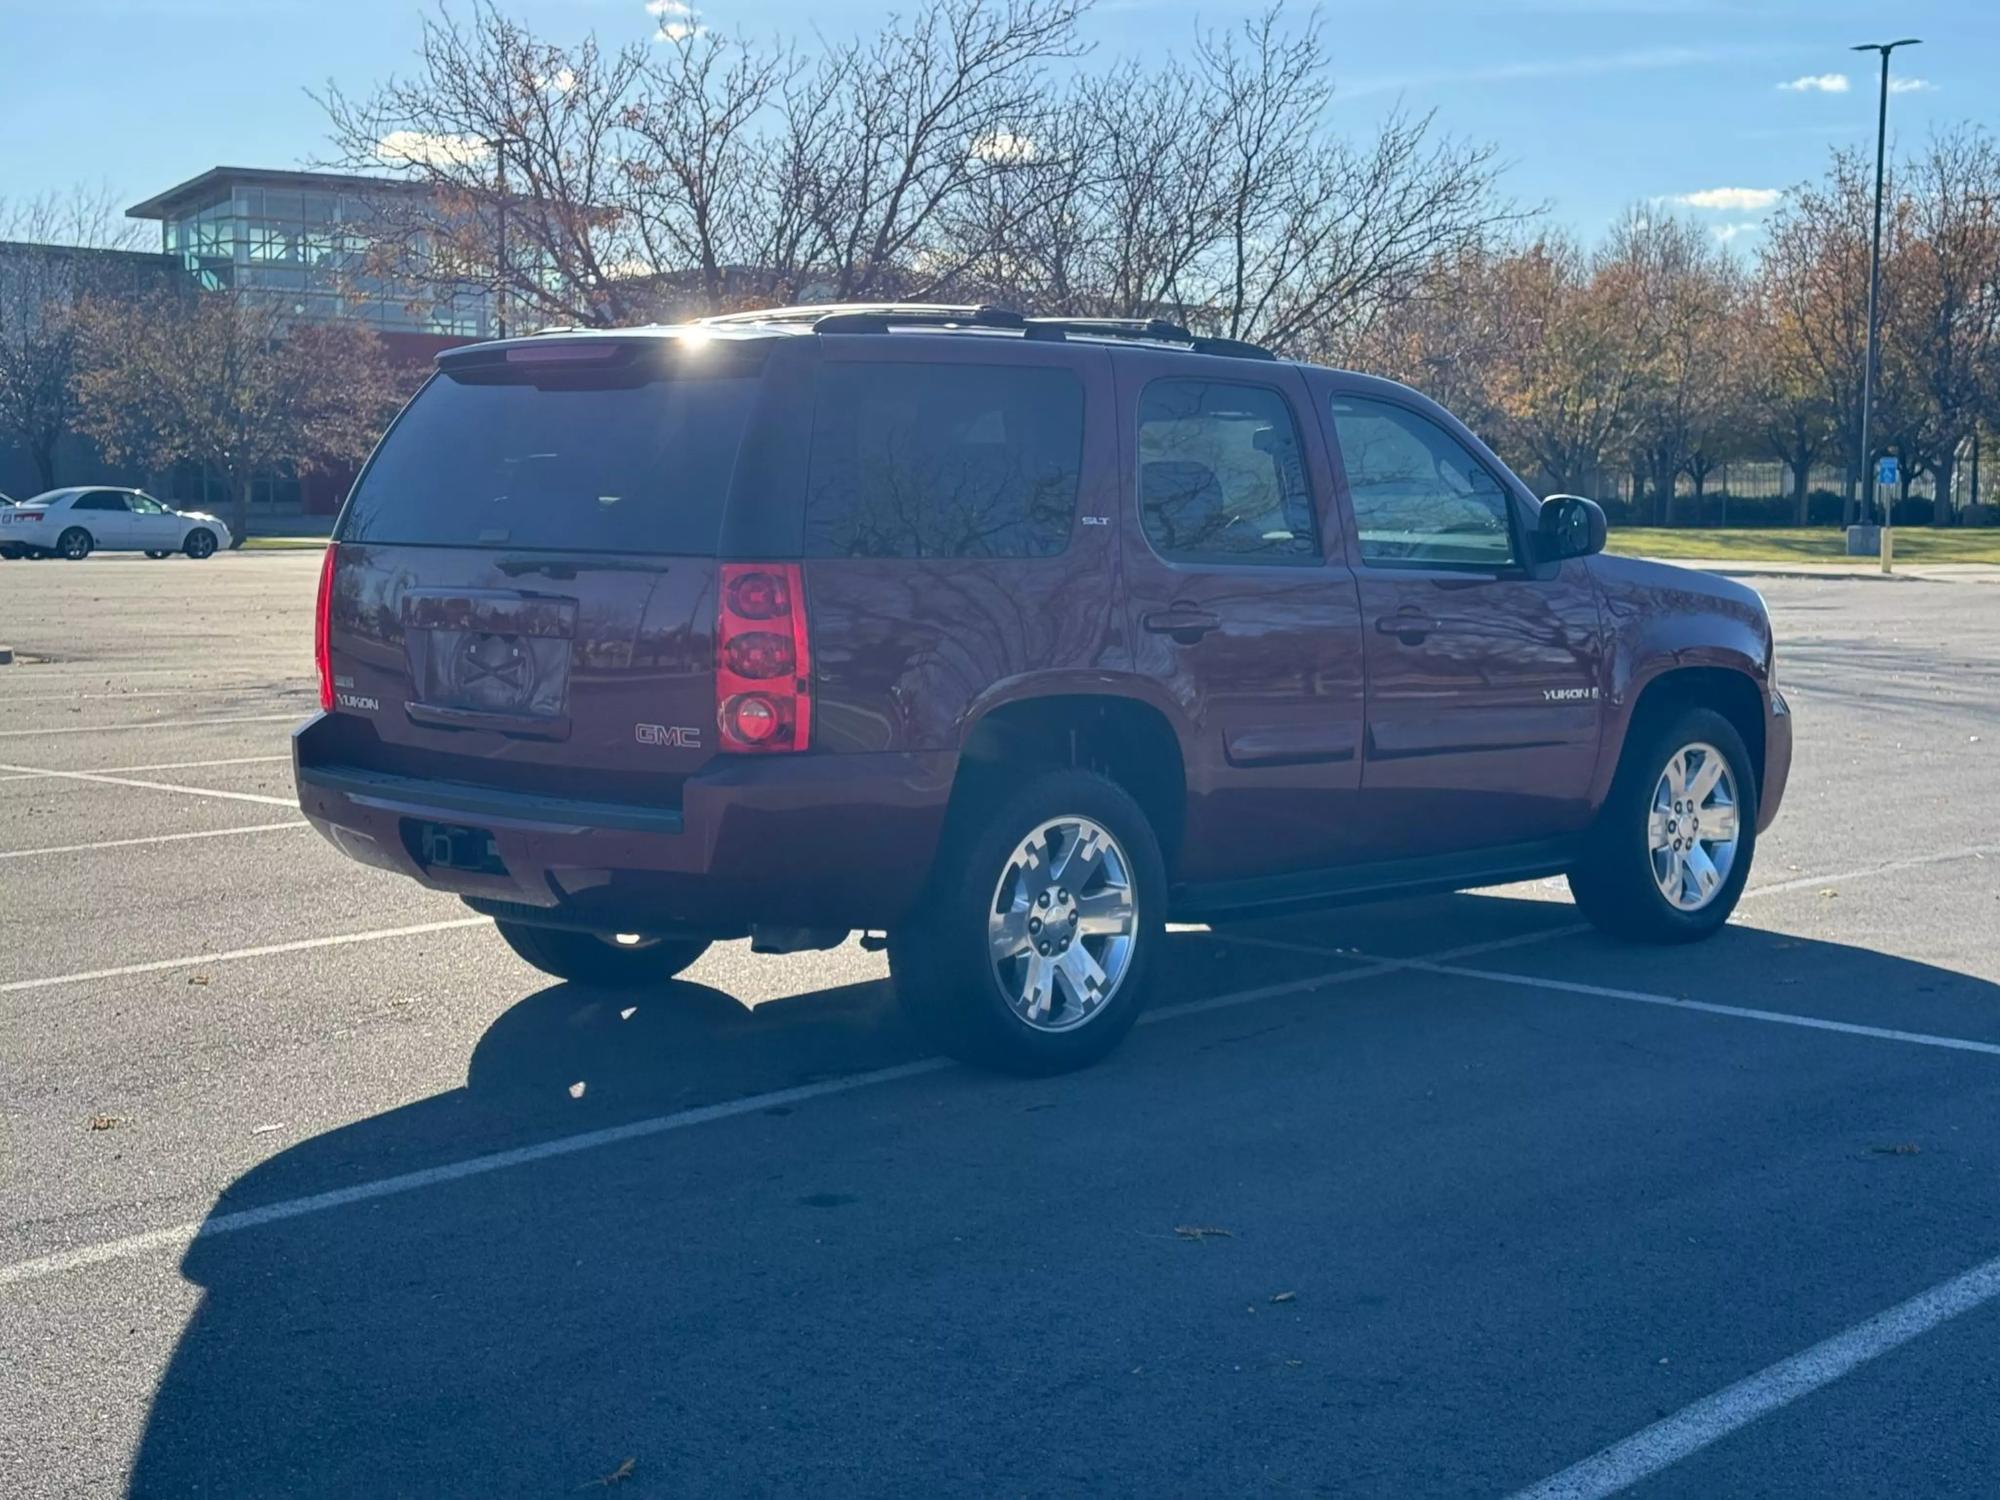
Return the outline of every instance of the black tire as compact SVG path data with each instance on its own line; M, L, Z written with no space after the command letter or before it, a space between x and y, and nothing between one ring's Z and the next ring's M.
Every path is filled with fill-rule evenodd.
M1751 868L1756 842L1757 774L1741 735L1727 718L1710 708L1683 708L1633 725L1609 794L1588 839L1584 858L1567 876L1578 909L1599 929L1626 940L1665 944L1690 942L1709 937L1727 921L1740 897ZM1670 761L1683 747L1706 744L1720 751L1736 789L1738 833L1733 859L1714 895L1699 910L1687 911L1671 903L1656 879L1648 829L1655 789Z
M507 944L527 963L554 977L611 989L639 989L663 984L699 959L710 945L704 939L668 938L628 946L616 942L611 936L497 920L496 927Z
M17 560L24 559L28 554L27 549L21 546L8 545L0 547L0 559L11 560Z
M1042 773L1009 787L967 796L953 812L924 905L889 936L889 961L898 999L921 1028L950 1054L981 1066L1033 1077L1069 1071L1096 1062L1119 1044L1146 1003L1164 933L1167 877L1157 838L1141 807L1118 784L1092 772L1067 770ZM1017 846L1047 821L1087 817L1116 840L1127 864L1137 913L1129 964L1108 999L1068 1030L1039 1029L1014 1011L989 958L988 921Z
M94 544L91 534L83 527L72 527L63 531L58 537L56 551L67 560L82 560L88 556Z
M210 557L217 549L217 540L213 532L203 527L199 527L188 533L184 541L185 555L192 559L201 560Z

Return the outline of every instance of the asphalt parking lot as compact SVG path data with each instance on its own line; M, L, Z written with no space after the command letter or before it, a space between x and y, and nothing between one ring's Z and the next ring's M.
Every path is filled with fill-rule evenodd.
M2000 587L1908 581L1765 580L1799 732L1793 785L1736 922L1697 950L1629 950L1582 930L1557 883L1172 935L1171 993L1107 1065L1049 1082L987 1077L929 1058L896 1017L879 958L854 948L776 960L721 946L671 989L634 1000L544 980L454 902L346 862L301 824L291 803L286 735L312 705L309 627L316 554L0 565L0 637L25 658L0 670L0 1494L149 1494L731 1494L1150 1493L1543 1494L1994 1494L2000 1466Z

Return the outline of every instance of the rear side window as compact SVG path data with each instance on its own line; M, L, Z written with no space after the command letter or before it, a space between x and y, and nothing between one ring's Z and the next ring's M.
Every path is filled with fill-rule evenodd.
M359 481L341 524L340 539L357 542L713 555L742 437L760 384L756 376L738 373L714 376L677 375L634 382L479 380L441 374L430 381L395 424Z
M1061 368L870 362L825 362L818 371L805 529L805 554L816 557L1040 557L1062 553L1070 536L1078 492L1083 434L1083 388L1073 373Z
M1138 444L1140 502L1146 534L1160 555L1170 560L1233 563L1306 563L1318 560L1319 547L1311 494L1306 482L1298 434L1288 402L1278 391L1265 387L1182 379L1161 379L1146 385L1140 402Z

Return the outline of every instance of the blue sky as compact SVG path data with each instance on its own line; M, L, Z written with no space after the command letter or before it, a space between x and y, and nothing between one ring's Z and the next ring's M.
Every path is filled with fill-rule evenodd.
M1632 201L1672 199L1741 249L1753 244L1774 192L1820 170L1830 146L1871 142L1877 63L1848 44L1914 34L1927 44L1896 54L1904 89L1891 102L1892 133L1915 141L1936 125L1967 119L2000 129L2000 5L1990 0L1464 0L1335 0L1324 7L1336 65L1340 121L1362 131L1395 103L1436 112L1448 130L1496 144L1509 164L1506 188L1588 239ZM0 57L11 59L0 115L0 195L23 198L78 182L105 185L129 203L214 165L306 165L325 150L322 114L304 91L331 78L353 91L409 61L423 8L413 0L0 0ZM1100 54L1184 48L1196 25L1234 24L1262 0L1189 5L1149 0L1101 0L1085 29ZM701 12L706 25L756 34L865 30L890 7L797 0L716 0ZM514 0L506 8L549 37L574 40L593 30L606 42L646 36L655 24L641 0Z

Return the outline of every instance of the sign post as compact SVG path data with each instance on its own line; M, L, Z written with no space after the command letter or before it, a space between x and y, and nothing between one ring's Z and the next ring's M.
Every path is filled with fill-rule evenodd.
M1897 457L1886 455L1878 459L1876 478L1876 491L1879 497L1886 489L1889 495L1881 501L1880 567L1881 573L1888 574L1892 571L1893 549L1893 508L1896 488L1899 482L1899 469Z

